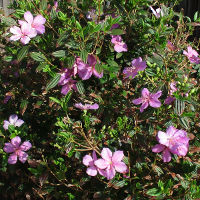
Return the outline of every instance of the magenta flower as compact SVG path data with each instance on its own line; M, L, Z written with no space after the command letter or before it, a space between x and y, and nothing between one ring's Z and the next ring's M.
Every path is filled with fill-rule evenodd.
M163 12L162 12L161 8L157 8L155 11L150 5L150 8L153 13L156 17L156 18L160 18L160 16L163 16Z
M14 26L10 28L10 32L13 34L15 34L10 37L10 40L15 41L19 40L24 44L28 44L31 38L35 37L37 34L36 30L31 27L28 23L23 23L21 27L21 30L19 27L15 26Z
M190 61L192 63L199 64L200 62L200 58L198 57L199 55L196 50L192 49L191 45L190 47L189 45L187 48L187 51L184 50L183 53L186 57L187 55L187 57Z
M70 78L66 78L68 79L65 79L59 82L61 83L58 84L62 85L61 93L65 95L70 91L73 89L73 90L77 91L76 83L77 81Z
M92 157L89 155L85 155L83 158L83 164L88 167L86 171L87 174L91 176L96 176L99 171L100 176L101 175L104 176L104 171L98 168L94 163L97 159L96 153L97 152L93 151Z
M102 78L103 76L103 70L100 74L96 71L95 66L97 63L97 61L94 55L88 55L87 63L89 64L86 64L84 63L80 60L79 59L77 63L78 69L78 73L79 77L83 80L85 80L89 79L92 75L92 74L98 78Z
M5 143L5 145L3 149L6 153L13 153L9 156L8 161L8 163L11 164L16 164L17 160L17 157L19 157L19 160L23 163L25 163L28 157L28 154L24 152L27 151L32 147L32 146L30 142L28 141L26 141L21 144L21 138L18 136L17 136L12 139L11 138L11 143Z
M26 21L26 22L22 20L20 20L18 21L20 25L22 25L25 23L31 24L29 25L36 30L38 34L44 34L45 32L45 28L44 23L45 25L46 20L42 15L38 15L34 18L30 11L28 11L24 13L24 18Z
M179 156L184 156L187 154L189 146L189 139L187 136L187 132L183 130L179 130L172 126L171 126L167 129L166 133L161 131L158 132L157 136L157 140L160 144L155 145L152 149L153 152L158 153L163 152L162 157L164 162L170 162L171 158L171 156L170 152Z
M14 127L19 127L25 122L22 120L17 118L19 117L15 114L14 114L9 117L9 121L5 120L4 119L4 123L3 128L6 130L8 130L8 126L11 125L16 126Z
M162 95L162 91L158 91L157 93L150 93L147 88L144 88L141 93L142 95L142 97L134 100L133 99L132 103L137 105L142 104L140 108L140 112L143 112L145 108L146 109L149 105L152 107L157 108L161 106L161 102L157 99Z
M77 108L84 110L94 109L94 110L99 108L99 105L96 103L92 105L91 104L87 104L83 105L82 103L76 103L74 106Z
M119 53L122 52L127 52L128 48L127 50L127 45L122 41L122 37L119 35L111 35L112 38L111 41L114 45L114 50Z
M113 155L109 148L103 148L102 153L101 151L101 156L102 158L95 161L94 164L100 169L104 170L104 176L106 176L108 180L114 178L116 171L120 173L126 173L127 171L127 167L123 161L122 163L122 160L124 156L123 151L116 151Z
M127 78L131 77L133 79L138 73L138 71L143 71L147 66L145 61L142 61L142 58L140 57L136 59L135 59L131 62L132 66L133 67L127 67L123 70L123 74L125 74L125 78Z
M168 105L169 105L174 101L175 101L176 98L172 96L174 92L175 92L179 89L176 88L176 82L172 82L171 84L170 82L170 87L169 96L166 98L164 103Z

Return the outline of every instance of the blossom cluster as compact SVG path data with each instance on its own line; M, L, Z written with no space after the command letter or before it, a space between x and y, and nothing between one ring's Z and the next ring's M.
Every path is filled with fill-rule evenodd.
M28 11L24 13L24 17L25 21L21 20L18 20L20 27L14 26L10 28L10 32L13 34L10 38L10 40L16 41L19 40L24 44L28 44L31 39L37 36L37 34L41 34L45 33L45 28L44 23L45 25L46 20L42 15L38 15L34 18L30 11Z

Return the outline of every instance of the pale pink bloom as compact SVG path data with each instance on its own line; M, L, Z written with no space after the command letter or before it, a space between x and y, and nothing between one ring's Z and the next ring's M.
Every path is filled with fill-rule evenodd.
M82 103L76 103L74 106L77 108L84 110L94 109L94 110L99 108L99 105L96 103L92 105L91 104L87 104L83 105Z
M119 53L122 52L127 52L128 48L127 50L127 45L122 41L122 37L119 35L111 35L112 38L111 41L114 45L114 50Z
M134 100L131 102L137 105L142 104L140 108L140 112L143 112L145 108L146 109L150 104L151 107L158 108L161 106L161 102L157 99L162 95L162 91L158 91L157 93L150 93L147 88L144 88L141 93L142 95L142 97Z
M17 118L19 117L15 114L14 114L9 117L9 121L5 120L4 119L4 123L3 128L6 130L8 130L8 126L11 125L16 126L14 127L19 127L25 122L22 120Z
M140 56L139 58L135 59L131 62L132 66L133 67L127 67L123 70L123 74L125 74L125 78L127 78L131 77L133 79L138 73L138 71L143 71L147 66L145 60L144 62Z
M190 61L192 63L199 64L200 62L200 58L198 57L199 55L196 50L192 49L191 45L190 47L189 45L187 48L187 51L184 50L183 53L186 57L187 55L187 57Z
M8 161L8 163L11 164L16 164L17 160L17 157L19 157L19 160L23 163L25 163L28 157L28 154L24 152L27 151L32 147L32 146L30 142L28 141L26 141L21 144L21 138L18 136L17 136L12 139L11 138L11 143L5 143L5 144L4 148L3 148L6 153L13 153L9 156Z
M22 24L26 23L30 24L32 28L34 28L37 32L39 34L44 34L45 32L45 28L44 23L45 25L46 20L42 15L38 15L34 18L30 11L28 11L24 13L24 18L26 21L26 22L22 20L20 20L18 21L20 25L24 25Z
M16 26L11 27L10 30L10 32L14 35L10 37L10 40L15 41L19 40L24 44L28 44L31 38L35 37L37 34L36 30L31 27L28 23L23 23L21 27L22 28L20 28Z
M83 80L85 80L89 79L92 75L92 74L98 78L102 78L103 76L103 71L100 73L99 74L95 68L96 63L97 65L97 61L94 55L88 55L87 64L86 64L79 59L77 62L78 69L78 73L79 77Z
M94 163L97 159L96 153L97 152L93 151L92 158L90 155L86 155L83 157L83 161L82 161L84 165L88 167L86 173L91 176L96 176L99 171L99 174L104 175L104 171L98 168Z
M152 149L153 152L158 153L163 152L163 153L162 157L164 162L170 162L171 158L171 156L170 152L179 156L184 156L187 154L189 146L189 139L187 136L187 132L183 130L179 130L172 126L171 126L167 129L166 133L161 131L158 132L157 136L157 140L160 144L155 145Z
M100 169L104 170L104 176L106 176L108 180L114 178L116 171L120 173L126 173L127 171L127 167L126 165L122 160L124 157L123 151L116 151L113 155L109 148L103 148L102 153L101 151L101 156L102 158L95 161L94 164Z
M162 12L161 8L157 8L155 11L150 5L150 8L153 13L156 17L156 18L160 18L160 16L163 16L163 12Z

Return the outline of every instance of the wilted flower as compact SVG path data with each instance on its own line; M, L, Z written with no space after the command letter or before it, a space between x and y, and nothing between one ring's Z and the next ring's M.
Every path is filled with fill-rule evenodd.
M21 138L18 136L17 136L12 139L11 138L11 143L5 143L5 144L4 148L3 148L6 153L13 153L9 156L8 161L8 163L11 164L16 164L17 160L17 157L19 157L19 160L23 163L25 163L28 157L28 154L24 152L27 151L32 147L32 146L30 142L28 141L26 141L21 144Z
M160 18L160 16L163 16L163 12L162 12L161 8L157 8L155 11L150 5L150 8L153 13L156 17L156 18Z
M103 148L102 153L101 151L101 156L102 158L95 161L94 164L100 169L104 170L104 176L106 176L108 180L114 178L116 171L120 173L126 173L127 171L127 167L126 165L122 160L124 156L123 151L116 151L113 155L109 148Z
M122 52L127 52L128 48L127 50L127 45L122 41L122 37L119 35L111 35L112 38L111 41L114 45L114 50L119 53Z
M94 109L98 109L99 107L100 106L96 103L92 105L91 104L87 104L83 105L82 103L76 103L74 106L77 108L84 110Z
M95 68L96 63L97 65L97 61L94 55L88 55L87 64L86 64L83 62L79 60L77 63L78 69L78 73L79 77L83 80L85 80L89 79L92 75L92 74L98 78L102 78L103 76L103 71L100 73L99 74Z
M30 24L29 24L25 22L21 26L21 28L20 28L16 26L11 27L10 30L11 33L14 34L14 35L10 37L10 40L15 41L19 40L24 44L28 44L31 38L35 37L37 34L36 30L31 27Z
M161 106L161 102L157 99L162 95L162 91L158 91L157 93L150 93L147 88L144 88L141 93L142 95L142 97L134 100L131 102L137 105L142 104L140 108L140 112L143 112L145 108L146 109L149 105L152 107L157 108Z
M175 51L176 49L176 48L169 40L167 43L167 48L172 51Z
M170 152L179 156L184 156L187 154L189 146L189 139L187 136L187 132L183 130L179 130L172 126L171 126L167 129L166 133L161 131L158 132L157 136L157 140L160 144L155 145L152 149L153 152L158 153L163 152L163 153L162 157L164 162L170 162L171 158L171 156Z
M26 22L22 20L20 20L18 21L20 25L23 25L24 23L28 23L30 26L36 30L38 34L44 34L45 32L45 28L44 23L45 25L46 20L42 15L38 15L34 18L30 11L28 11L24 13L24 18L26 21Z
M12 96L10 95L6 95L3 102L5 104L10 100Z
M104 174L103 170L99 169L94 163L97 159L96 153L97 152L93 151L92 157L89 155L85 155L83 158L83 164L88 167L86 173L91 176L96 176L97 174L98 171L101 175L105 175Z
M14 114L9 117L9 121L5 120L4 119L4 123L3 127L6 131L7 130L9 125L12 125L16 127L20 127L24 122L23 120L17 118L19 117L15 114Z
M199 64L200 62L200 58L198 57L199 55L196 50L192 49L191 45L190 47L189 45L187 48L187 51L184 50L183 53L186 57L187 55L187 57L190 61L192 63Z
M147 66L145 61L142 61L142 58L140 57L136 59L135 59L131 62L132 66L133 67L127 67L123 70L123 74L125 74L125 78L127 78L131 77L132 79L137 75L138 71L143 71Z

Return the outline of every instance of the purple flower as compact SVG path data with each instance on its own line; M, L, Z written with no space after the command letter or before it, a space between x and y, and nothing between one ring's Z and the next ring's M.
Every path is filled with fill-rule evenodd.
M83 105L82 103L76 103L74 106L77 108L84 110L94 109L98 109L99 107L100 106L96 103L92 105L91 104L87 104Z
M168 105L169 105L174 101L176 100L174 99L177 99L172 96L174 92L175 92L179 89L176 88L176 82L172 82L171 84L170 82L170 87L169 96L166 98L164 103Z
M70 91L73 89L73 90L77 91L76 82L78 82L70 78L66 78L68 79L62 79L59 84L62 85L61 93L65 95Z
M185 51L184 49L183 53L186 57L187 55L187 57L190 61L192 63L199 64L200 62L200 58L198 57L199 55L196 50L192 49L191 45L190 47L189 45L187 48L188 51Z
M97 61L94 55L88 55L87 64L86 64L80 60L77 63L78 69L78 73L79 77L83 80L85 80L89 79L92 75L92 74L98 78L102 78L103 76L103 70L100 74L96 71L95 66L97 63Z
M150 8L153 13L156 17L156 18L160 18L160 16L163 16L163 12L162 12L161 8L157 8L155 11L150 5Z
M137 75L138 71L143 71L147 66L145 61L142 61L142 58L140 57L136 59L135 59L131 62L132 66L133 67L127 67L123 70L123 74L125 74L125 78L133 77L132 78L132 79Z
M142 95L142 97L134 100L131 102L137 105L142 104L140 108L140 112L143 112L145 108L146 109L149 105L152 107L157 108L161 106L161 102L157 99L162 95L162 91L158 91L157 93L150 93L147 88L144 88L141 93Z
M8 126L11 125L16 126L14 127L19 127L25 122L22 120L17 118L19 117L15 114L14 114L9 117L9 121L5 120L4 119L4 123L3 128L6 130L8 130Z
M102 153L101 151L101 156L102 158L95 161L94 164L100 169L104 170L104 176L109 180L113 178L114 178L116 171L120 173L126 173L127 171L127 167L126 165L122 160L124 156L123 151L116 151L113 155L109 148L103 148Z
M5 104L10 100L12 96L10 95L6 95L3 102Z
M97 152L93 151L92 158L90 155L86 155L83 157L83 161L82 161L84 165L88 167L86 173L91 176L96 176L98 172L103 176L104 175L104 171L98 168L94 163L97 159L96 153Z
M11 143L5 143L5 145L3 149L6 153L13 153L9 156L8 161L8 163L11 164L16 164L17 160L17 157L19 157L19 160L23 163L25 163L28 157L28 154L24 152L27 151L32 147L32 146L30 142L28 141L26 141L21 144L21 138L18 136L17 136L12 139L11 138Z
M187 136L187 132L183 130L179 130L172 126L171 126L167 129L166 133L161 131L158 132L157 136L157 140L160 144L155 145L152 149L153 152L158 153L163 152L163 153L162 157L164 162L170 162L171 158L171 153L175 154L179 156L184 156L187 154L189 146L189 139Z
M122 41L122 37L119 35L111 35L112 38L111 41L114 45L114 50L119 53L122 52L127 52L128 48L127 50L127 45Z

